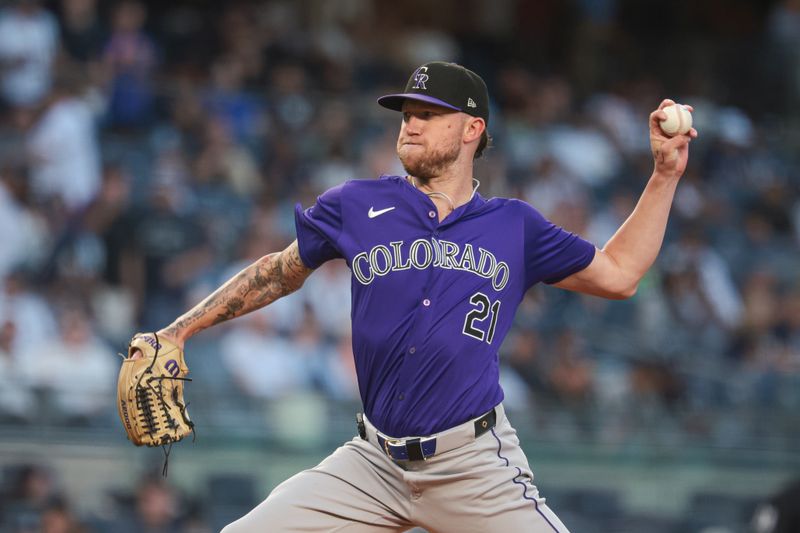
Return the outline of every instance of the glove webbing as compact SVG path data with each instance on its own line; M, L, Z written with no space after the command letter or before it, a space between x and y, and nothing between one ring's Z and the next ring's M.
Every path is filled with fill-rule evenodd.
M148 367L140 376L136 384L136 399L143 425L151 435L158 431L158 422L153 413L155 400L158 399L160 407L163 411L167 426L173 429L177 428L177 424L169 414L163 395L161 382L165 380L192 381L192 378L166 376L152 377L148 378L145 385L140 384L145 374L152 374L152 369L156 362L161 344L158 339L158 335L154 332L156 343L155 351L152 361ZM183 404L177 400L177 389L173 389L173 402L178 406L185 423L192 429L193 443L196 439L196 432L195 425L185 414L189 404ZM168 460L174 441L164 436L162 446L164 454L164 465L162 469L162 475L166 478L168 471ZM157 387L152 385L152 381L158 381Z

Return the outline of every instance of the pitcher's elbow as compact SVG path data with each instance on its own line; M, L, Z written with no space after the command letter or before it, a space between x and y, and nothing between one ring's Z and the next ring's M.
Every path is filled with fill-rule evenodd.
M619 292L619 299L622 300L632 298L636 293L638 289L638 282L631 284L624 288Z
M628 299L632 297L636 294L638 287L638 282L633 284L628 284L619 286L614 288L607 293L607 298L614 300L624 300Z

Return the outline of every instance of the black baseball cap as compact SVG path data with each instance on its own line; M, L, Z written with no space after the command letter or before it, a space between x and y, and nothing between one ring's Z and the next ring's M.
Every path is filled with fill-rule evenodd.
M392 110L401 111L404 100L409 99L430 103L465 113L485 120L488 125L489 117L488 91L485 83L481 77L474 72L456 63L433 61L418 67L412 74L407 83L403 93L384 95L377 100L380 105Z

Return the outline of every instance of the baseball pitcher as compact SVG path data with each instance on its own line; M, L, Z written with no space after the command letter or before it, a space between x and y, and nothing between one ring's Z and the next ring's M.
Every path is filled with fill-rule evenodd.
M648 118L655 169L631 215L602 249L552 224L531 206L519 200L481 197L472 164L488 145L489 101L486 85L479 75L455 63L430 62L413 71L403 93L382 96L377 103L402 115L396 151L408 175L349 181L323 193L309 209L296 208L297 239L285 250L262 257L156 335L181 351L186 340L201 330L262 307L298 289L313 270L332 258L344 258L352 272L352 336L363 414L357 415L358 434L318 465L283 482L256 509L224 528L223 533L404 531L417 525L433 532L568 532L540 495L515 432L504 412L497 351L511 326L515 311L527 289L540 282L600 297L619 299L631 297L660 250L675 189L688 161L688 145L698 132L668 137L659 128L663 107L675 103L666 99Z

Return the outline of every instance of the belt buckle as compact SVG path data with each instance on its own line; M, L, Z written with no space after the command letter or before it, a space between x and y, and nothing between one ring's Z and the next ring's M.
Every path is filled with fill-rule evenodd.
M421 439L419 444L420 446L420 452L422 456L422 461L425 462L427 461L429 457L426 455L422 447L422 441Z
M394 440L386 438L384 440L384 450L387 456L391 458L391 459L395 459L389 449L390 444L395 445L402 442L401 440Z

